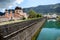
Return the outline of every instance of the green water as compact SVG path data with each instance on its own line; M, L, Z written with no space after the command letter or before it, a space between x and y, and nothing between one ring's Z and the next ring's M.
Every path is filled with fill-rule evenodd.
M42 29L37 39L38 40L60 40L60 27L59 23L55 20L47 20Z

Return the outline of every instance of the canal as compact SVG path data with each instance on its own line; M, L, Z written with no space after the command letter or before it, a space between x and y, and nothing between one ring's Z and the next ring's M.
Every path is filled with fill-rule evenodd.
M37 38L37 40L60 40L60 23L59 23L54 19L50 19L48 20L47 20L42 29Z

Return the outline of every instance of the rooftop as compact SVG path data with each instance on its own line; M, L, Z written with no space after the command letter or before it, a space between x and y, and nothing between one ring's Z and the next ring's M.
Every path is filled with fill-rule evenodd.
M22 10L22 8L20 7L16 7L15 10Z

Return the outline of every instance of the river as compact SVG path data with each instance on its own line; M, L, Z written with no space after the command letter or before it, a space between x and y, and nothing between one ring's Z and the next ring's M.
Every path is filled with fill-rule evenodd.
M60 40L60 25L58 25L58 22L54 19L51 19L47 20L42 29L37 38L37 40Z

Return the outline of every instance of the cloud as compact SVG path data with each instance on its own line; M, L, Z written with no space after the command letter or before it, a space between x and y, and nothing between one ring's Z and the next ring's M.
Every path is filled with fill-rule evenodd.
M15 3L19 4L24 1L22 0L16 0Z
M13 7L19 6L17 5L20 4L24 1L22 0L0 0L0 11L2 9L3 12L3 9L7 9L5 8L9 9Z

